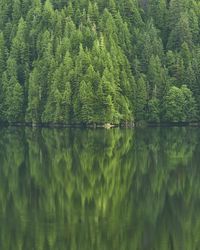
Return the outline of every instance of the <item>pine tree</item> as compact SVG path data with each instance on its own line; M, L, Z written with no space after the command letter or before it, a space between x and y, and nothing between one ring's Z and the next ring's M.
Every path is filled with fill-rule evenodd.
M148 1L147 10L147 16L149 17L153 17L155 25L158 29L163 30L165 29L166 16L167 10L166 1L164 0L150 0Z
M40 74L37 68L36 69L35 67L31 73L28 86L29 86L28 91L28 107L26 111L26 122L30 122L34 124L39 123L41 120L41 98L42 98L41 94L40 79Z
M26 80L28 74L29 68L29 56L28 47L26 43L27 25L23 18L22 17L19 21L18 27L16 35L13 39L10 55L16 60L17 66L17 76L20 83L24 84Z
M6 111L6 118L8 122L23 122L24 120L23 108L24 102L24 95L22 86L18 83L17 79L13 77L12 76L9 82L9 88L5 90L6 96L6 103L8 108Z
M1 31L0 36L0 80L1 78L1 77L6 68L5 69L6 55L6 49L4 37L3 33ZM1 79L0 81L1 83Z
M12 19L15 20L13 21L17 23L21 17L22 16L21 9L21 1L19 0L14 0L13 2Z
M148 74L149 88L149 93L150 97L152 97L154 91L154 97L155 97L162 102L162 99L165 95L168 88L168 82L166 69L162 67L161 62L158 56L154 57L155 56L152 56L149 63L148 70Z
M152 22L152 21L148 23L145 31L140 31L143 32L136 35L137 40L135 41L137 44L136 48L137 52L137 59L139 59L143 71L146 72L151 56L158 56L161 60L163 57L163 45L161 40L158 35L158 30L156 30Z
M70 68L69 64L65 64L61 64L56 70L53 76L52 84L50 90L50 91L45 107L44 111L42 115L42 121L46 123L52 123L50 122L61 123L65 123L70 122L70 116L71 94L71 88L68 75L65 74L65 70L67 70L67 66ZM67 56L65 59L65 63L67 62Z
M135 120L138 121L136 122L145 120L145 110L147 103L147 88L145 80L143 76L142 76L138 79L137 83L135 95Z
M79 93L80 106L79 108L81 109L77 112L79 113L80 121L87 124L94 122L95 122L94 117L93 110L95 109L93 108L94 102L94 96L91 83L89 82L82 81L80 84Z
M186 43L191 47L193 43L192 40L192 33L189 25L189 21L188 17L186 13L185 13L181 15L180 19L176 25L175 25L170 34L167 46L169 50L170 49L180 49L181 45L185 42Z
M148 106L147 111L148 109L147 115L147 119L149 122L153 122L158 123L160 120L160 103L159 99L158 99L155 97L154 97L148 102Z

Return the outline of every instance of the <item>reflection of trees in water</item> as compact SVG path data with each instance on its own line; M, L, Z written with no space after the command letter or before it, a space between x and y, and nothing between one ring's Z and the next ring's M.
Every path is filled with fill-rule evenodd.
M152 129L140 130L136 133L135 142L136 153L135 162L138 171L135 175L135 181L136 185L132 188L137 188L136 199L139 205L136 209L137 215L133 217L148 224L143 225L140 230L145 229L147 238L143 239L148 243L146 249L195 249L194 244L199 245L199 241L198 230L200 229L198 219L199 198L200 190L195 187L200 185L199 179L198 160L195 155L199 151L198 138L199 136L197 130L181 128L173 129ZM145 156L142 163L138 159ZM141 153L145 150L145 154Z
M65 249L150 249L194 249L199 246L199 235L200 225L198 220L199 216L200 186L198 165L199 139L199 132L195 129L166 129L113 130L52 130L48 129L36 130L27 129L0 130L0 218L2 226L0 230L0 248L5 249Z

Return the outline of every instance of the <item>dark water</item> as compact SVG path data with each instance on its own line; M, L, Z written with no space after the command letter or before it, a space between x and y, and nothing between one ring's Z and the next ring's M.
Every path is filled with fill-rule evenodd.
M193 250L200 249L200 129L191 128L149 129L135 130L59 130L43 129L39 130L25 129L0 129L0 249L5 250L125 250Z

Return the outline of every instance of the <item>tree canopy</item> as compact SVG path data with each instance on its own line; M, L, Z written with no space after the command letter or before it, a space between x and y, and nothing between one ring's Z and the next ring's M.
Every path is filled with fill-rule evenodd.
M128 122L152 121L156 122L165 121L172 122L199 121L200 115L200 0L151 0L147 1L137 0L78 0L69 1L55 0L2 0L0 6L0 122L7 122L50 123L81 124L104 123L108 122L117 124Z

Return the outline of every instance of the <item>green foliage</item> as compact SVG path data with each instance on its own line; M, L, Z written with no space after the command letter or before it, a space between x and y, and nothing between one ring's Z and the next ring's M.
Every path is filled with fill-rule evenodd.
M148 103L148 107L147 120L150 122L158 123L160 120L160 113L159 100L157 98L153 97Z
M169 122L175 122L184 121L182 122L188 121L195 120L196 116L196 104L193 96L191 90L186 87L186 85L184 85L180 88L174 87L171 87L167 94L165 98L164 107L164 120L168 121Z
M135 95L136 95L135 100L135 111L136 121L141 121L145 120L145 110L147 103L147 88L146 83L143 77L141 77L137 82L136 90Z
M198 0L139 0L91 0L74 1L54 0L11 0L2 0L0 6L0 121L11 122L50 123L120 123L144 120L164 121L164 110L168 104L165 103L170 88L185 85L191 90L195 100L196 118L200 117L200 36L199 32L200 26L200 5ZM186 119L185 114L180 112L175 120L182 121ZM11 92L16 92L11 101ZM145 81L146 88L141 80Z

